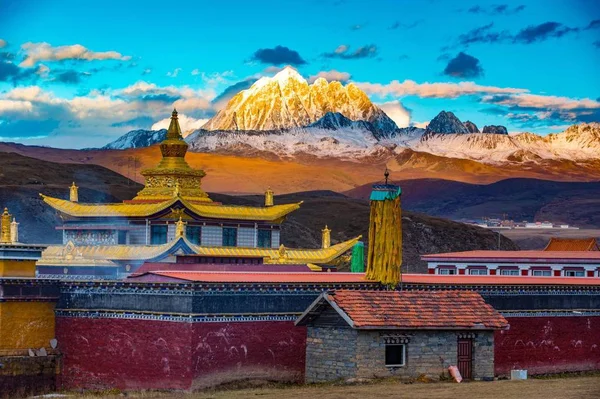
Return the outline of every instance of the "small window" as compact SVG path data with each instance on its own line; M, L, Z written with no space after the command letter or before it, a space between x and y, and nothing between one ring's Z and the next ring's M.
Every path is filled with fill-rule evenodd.
M438 274L443 275L455 275L456 273L456 269L452 268L439 268L438 270Z
M237 246L237 228L225 227L223 227L223 231L222 244L224 246L228 246L233 247Z
M186 236L189 241L197 245L201 245L201 227L199 226L187 226L186 231Z
M385 350L385 367L400 367L405 365L405 344L394 344L392 345L386 345Z
M127 244L127 232L128 231L120 230L118 232L118 244L123 245Z
M469 269L469 274L472 275L487 275L488 273L487 269Z
M500 270L500 275L505 275L518 276L519 274L519 270L515 270L507 269L509 270L504 269L506 270Z
M151 244L154 245L164 244L167 243L167 233L168 229L167 225L151 225Z
M584 271L568 270L567 269L564 273L564 276L573 277L583 277L585 276Z
M272 234L271 230L261 229L258 230L257 239L257 246L260 248L271 248L272 246Z
M532 273L533 276L551 276L551 271L547 270L533 270Z

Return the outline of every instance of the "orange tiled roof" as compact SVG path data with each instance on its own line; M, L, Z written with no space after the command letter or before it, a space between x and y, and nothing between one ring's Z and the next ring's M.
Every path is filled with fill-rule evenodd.
M341 310L351 322L351 327L359 329L503 329L509 324L492 306L488 305L478 293L469 291L369 291L340 290L324 295L329 303Z
M544 251L599 251L599 247L595 238L574 239L570 238L562 238L552 237L549 242Z

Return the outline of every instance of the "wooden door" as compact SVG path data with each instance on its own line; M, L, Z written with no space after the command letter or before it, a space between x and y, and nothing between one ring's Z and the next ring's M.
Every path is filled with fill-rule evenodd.
M472 380L472 352L473 344L472 339L468 338L458 338L458 362L457 366L460 373L464 380Z

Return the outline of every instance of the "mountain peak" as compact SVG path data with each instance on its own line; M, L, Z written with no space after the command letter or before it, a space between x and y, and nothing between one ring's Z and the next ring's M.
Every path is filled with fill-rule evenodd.
M435 118L431 120L426 130L426 133L434 133L449 134L454 133L465 134L469 133L469 129L451 112L442 110Z
M274 76L261 78L248 89L240 92L231 99L228 104L203 126L204 130L278 130L309 126L330 112L340 114L352 121L364 121L372 124L375 138L394 136L397 130L396 124L382 110L372 103L366 94L354 84L345 85L338 81L328 82L324 79L317 79L311 86L294 68L286 67Z
M296 70L290 66L287 66L284 68L276 74L270 79L280 82L286 82L291 79L295 79L297 80L306 82L306 80L299 74L297 70Z

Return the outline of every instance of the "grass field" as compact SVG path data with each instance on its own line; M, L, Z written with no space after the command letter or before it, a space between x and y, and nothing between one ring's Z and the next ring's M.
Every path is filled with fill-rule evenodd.
M157 392L129 393L126 397L150 399L228 399L233 398L288 399L303 399L316 398L320 399L399 398L422 399L472 398L483 399L510 398L541 399L552 399L556 398L567 399L600 398L600 375L542 379L531 379L524 381L513 381L473 382L457 384L448 382L430 383L416 383L408 384L387 380L361 385L321 385L270 387L208 391L192 393L163 393ZM105 399L123 398L123 394L105 394L98 397ZM68 396L79 398L89 398L93 395L87 394L83 396Z

